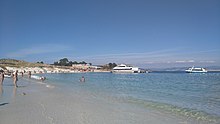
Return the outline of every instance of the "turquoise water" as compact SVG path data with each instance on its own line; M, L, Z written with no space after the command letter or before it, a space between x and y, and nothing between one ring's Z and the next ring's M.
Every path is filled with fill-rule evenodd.
M72 89L71 92L82 91L88 91L97 96L114 100L121 102L126 102L130 104L134 104L138 106L156 109L186 116L193 117L197 119L219 120L220 114L220 73L202 73L198 74L180 73L158 73L136 74L123 74L101 73L80 73L78 74L45 74L48 80L46 81L54 84L59 87L64 87L64 89ZM79 80L84 75L86 79L86 83L80 83Z
M65 74L59 73L61 74L41 74L47 77L47 80L43 82L56 87L55 88L63 91L67 94L85 94L89 97L94 98L94 100L102 100L126 104L148 110L151 109L186 117L192 119L217 123L220 123L220 73L200 73L195 74L183 73L156 73L134 74L124 74L102 73L81 73ZM13 85L11 79L6 79L4 83L4 93L2 93L0 101L2 103L8 103L10 102L9 98L14 94L10 91L13 89ZM34 83L34 80L22 79L21 77L20 82L20 87L28 87L29 83L30 82ZM78 80L83 76L85 77L86 81L82 83Z

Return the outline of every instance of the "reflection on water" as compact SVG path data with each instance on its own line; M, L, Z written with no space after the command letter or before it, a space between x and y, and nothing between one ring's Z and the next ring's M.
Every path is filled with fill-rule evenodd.
M11 101L11 99L15 98L17 94L17 90L18 90L14 85L12 80L7 78L7 79L4 80L4 85L0 85L0 102L3 103L1 102L6 102L6 103ZM22 81L21 83L23 83Z
M17 87L14 86L13 91L13 97L16 97L17 91Z
M2 97L3 93L3 87L4 86L0 85L0 99Z

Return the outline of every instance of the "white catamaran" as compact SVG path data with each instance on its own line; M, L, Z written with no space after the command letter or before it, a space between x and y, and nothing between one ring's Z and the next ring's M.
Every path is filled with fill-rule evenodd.
M141 68L125 65L127 64L121 64L113 68L111 72L116 73L146 73L146 71L144 70L139 69Z
M195 68L194 66L190 68L189 68L186 70L184 70L188 73L204 73L209 72L204 68Z

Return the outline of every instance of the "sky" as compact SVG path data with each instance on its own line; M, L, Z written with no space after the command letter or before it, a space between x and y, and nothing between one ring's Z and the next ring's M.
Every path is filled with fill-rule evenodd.
M110 62L132 64L137 66L155 68L166 67L189 66L207 66L220 65L220 0L0 0L0 58L11 58L33 62L42 61L49 64L62 58L66 57L72 61L85 61L94 65L106 64Z

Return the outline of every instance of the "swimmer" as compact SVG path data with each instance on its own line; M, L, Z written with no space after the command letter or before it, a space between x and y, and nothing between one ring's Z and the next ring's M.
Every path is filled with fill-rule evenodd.
M40 77L40 80L43 81L47 78L46 77L42 77L44 76Z
M85 82L85 77L83 75L82 78L81 77L80 82Z

